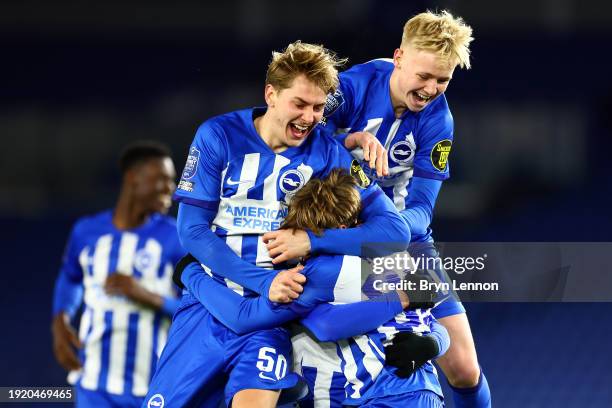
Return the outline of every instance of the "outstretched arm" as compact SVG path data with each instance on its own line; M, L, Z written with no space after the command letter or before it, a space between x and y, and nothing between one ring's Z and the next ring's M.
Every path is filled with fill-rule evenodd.
M208 310L216 318L236 333L242 334L256 330L273 328L293 319L307 316L303 323L321 339L337 339L365 333L377 327L390 319L402 310L402 304L399 295L395 292L368 301L342 305L334 305L325 303L311 304L295 302L289 305L273 306L265 297L243 297L203 272L200 265L191 262L183 271L181 280L192 295L196 297Z
M402 311L402 303L397 292L393 291L369 300L350 304L336 305L327 303L319 305L308 315L300 322L311 331L319 341L335 341L366 333L377 328L391 319Z
M226 286L220 283L203 271L201 266L196 263L190 263L183 272L181 280L190 293L200 301L212 315L233 331L239 334L243 334L253 331L274 328L285 322L300 317L297 313L286 307L273 308L266 298L262 296L244 298Z
M354 228L325 230L322 236L317 236L310 231L292 230L280 230L267 233L263 237L274 263L278 264L287 260L305 256L310 253L314 254L318 253L339 254L362 256L362 248L369 243L382 243L386 245L376 245L380 253L370 255L382 256L405 250L410 241L410 230L391 202L377 186L369 187L369 194L362 199L362 210L359 217L364 223Z

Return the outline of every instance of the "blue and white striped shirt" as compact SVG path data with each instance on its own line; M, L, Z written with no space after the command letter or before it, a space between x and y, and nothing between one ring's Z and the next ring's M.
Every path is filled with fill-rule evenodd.
M80 353L83 369L69 374L69 380L88 390L103 390L112 394L146 396L149 382L155 369L155 365L165 343L170 320L162 311L155 311L135 303L124 297L108 295L104 290L105 281L110 274L118 273L134 276L146 289L167 299L175 298L177 294L172 279L174 265L184 253L179 242L174 218L153 214L145 224L130 230L119 230L112 224L112 210L80 219L74 226L65 253L54 296L54 314L64 311L73 316L83 300L84 306L79 329L79 337L84 346Z

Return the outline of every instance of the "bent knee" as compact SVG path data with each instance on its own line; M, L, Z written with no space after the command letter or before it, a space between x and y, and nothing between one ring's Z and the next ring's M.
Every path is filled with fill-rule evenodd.
M454 348L451 345L451 349L444 356L440 357L437 361L452 386L459 388L467 388L477 386L480 375L480 367L478 363L475 351L470 349Z
M449 382L453 387L460 388L469 388L477 385L480 377L480 367L475 359L466 358L464 359L457 359L454 361L448 361L448 364L444 364L443 370Z

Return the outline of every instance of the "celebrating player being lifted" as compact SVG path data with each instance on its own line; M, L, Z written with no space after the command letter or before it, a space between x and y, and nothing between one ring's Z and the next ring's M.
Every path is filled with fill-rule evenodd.
M335 168L342 167L358 175L361 171L348 152L333 138L320 133L317 125L322 117L327 93L335 92L338 82L336 66L340 63L332 54L320 46L295 42L282 53L274 53L268 69L264 96L268 108L247 109L212 118L201 125L189 150L189 156L176 193L179 204L178 229L182 244L204 267L199 273L207 273L245 297L263 295L274 301L286 301L299 295L298 283L305 279L298 269L276 272L262 238L263 234L279 224L286 215L291 197L312 177L323 177ZM150 387L148 402L153 405L164 402L170 406L215 406L223 399L234 407L268 407L276 404L280 390L294 385L298 377L286 369L292 366L289 336L285 329L277 328L255 331L245 335L236 334L213 317L194 296L188 293L183 296L182 305L175 317L168 340ZM311 251L359 255L363 242L396 242L395 252L408 246L410 232L392 203L377 186L368 183L367 178L360 178L359 192L362 205L360 217L365 223L354 229L331 229L311 242Z
M461 20L444 11L438 14L427 12L414 16L405 24L401 44L395 51L392 59L379 59L355 66L340 74L340 88L328 97L324 120L326 131L340 133L345 145L357 159L361 160L368 175L379 183L386 195L390 197L410 228L412 235L410 252L415 256L438 257L432 238L430 226L435 201L443 181L449 177L448 159L453 139L453 120L444 95L456 67L469 68L469 45L472 40L472 29ZM448 330L451 340L451 348L438 362L453 388L455 404L460 407L490 407L490 393L486 379L479 366L472 336L464 308L454 297L450 297L433 310L433 314ZM279 231L266 236L275 240L268 246L277 263L304 254L297 249L307 248L310 234ZM438 270L439 279L448 279L444 271Z

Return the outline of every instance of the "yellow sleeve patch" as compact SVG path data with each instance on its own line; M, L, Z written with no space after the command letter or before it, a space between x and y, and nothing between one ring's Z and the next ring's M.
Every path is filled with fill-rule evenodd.
M440 141L434 145L431 151L431 162L434 168L439 171L443 171L447 168L448 159L451 149L452 142L448 138Z

